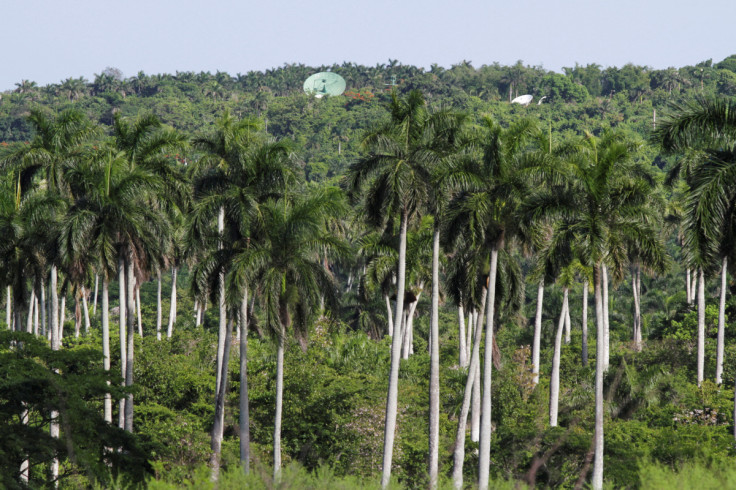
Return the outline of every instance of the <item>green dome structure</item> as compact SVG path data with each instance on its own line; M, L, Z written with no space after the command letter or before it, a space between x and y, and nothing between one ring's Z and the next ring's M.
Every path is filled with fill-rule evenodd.
M333 96L337 96L342 94L346 87L346 81L339 75L332 72L321 72L312 75L304 82L303 89L305 93L320 98L326 95Z

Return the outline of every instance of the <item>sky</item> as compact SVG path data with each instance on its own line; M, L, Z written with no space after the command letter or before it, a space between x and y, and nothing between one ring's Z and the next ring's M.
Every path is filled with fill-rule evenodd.
M736 52L736 31L732 28L736 12L735 0L479 0L373 0L367 1L223 0L7 0L0 5L0 91L11 90L23 79L44 85L82 76L89 80L109 66L120 69L125 77L181 71L224 71L233 75L298 63L313 66L349 61L372 66L390 60L428 68L434 63L447 68L466 59L477 67L498 62L505 66L518 62L560 72L565 65L596 63L605 67L631 63L657 68L688 66L712 58L715 63Z

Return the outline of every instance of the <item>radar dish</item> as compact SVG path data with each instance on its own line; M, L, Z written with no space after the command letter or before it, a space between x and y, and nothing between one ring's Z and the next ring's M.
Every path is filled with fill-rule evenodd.
M533 95L532 95L526 94L528 95L523 95L517 97L511 101L512 104L516 103L521 105L526 106L530 104L533 98Z
M326 95L333 96L337 96L342 94L346 87L346 81L339 75L332 72L321 72L312 75L304 82L303 89L305 93L320 98Z

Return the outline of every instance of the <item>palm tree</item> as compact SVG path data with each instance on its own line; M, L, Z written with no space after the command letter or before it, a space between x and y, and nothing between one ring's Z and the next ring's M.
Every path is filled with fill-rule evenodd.
M392 227L395 217L399 215L399 251L396 304L384 432L382 487L388 486L390 480L397 412L398 378L401 344L400 329L404 315L404 299L406 283L406 246L409 221L419 210L429 194L430 171L429 167L436 157L429 148L427 137L427 121L429 117L422 94L418 91L412 91L404 98L399 98L394 90L388 109L392 118L389 122L366 136L362 144L368 155L353 163L349 168L346 185L351 195L356 195L367 183L369 188L365 196L366 217L371 224L378 227L387 222Z
M603 374L605 370L605 330L602 282L604 264L608 262L616 266L624 261L627 239L636 239L642 252L653 254L660 250L657 237L650 223L641 219L642 209L649 201L650 183L630 160L632 144L620 135L612 132L606 132L599 138L587 134L584 149L580 157L571 161L572 169L567 184L563 186L549 186L537 189L525 204L525 212L543 216L564 218L565 226L557 228L558 236L555 240L577 243L580 251L579 258L584 265L593 267L593 280L595 293L597 334L595 431L594 440L595 455L592 485L596 490L603 486Z
M736 227L736 194L734 193L736 177L736 104L732 99L699 97L694 99L671 105L669 114L664 116L651 138L661 144L665 151L671 153L682 153L694 150L701 152L698 159L688 161L691 165L687 172L681 173L690 189L685 206L685 244L692 259L701 263L700 282L704 281L702 267L713 267L719 262L721 273L721 290L717 352L716 381L721 384L723 368L723 341L726 275L730 256L733 265L733 246ZM698 352L698 383L702 378L701 345L699 341ZM699 339L702 324L700 310L704 309L699 296Z
M331 272L326 268L322 259L325 253L346 253L347 249L342 242L327 231L326 225L329 220L338 219L344 208L340 194L337 189L328 189L297 198L293 202L286 198L267 201L261 205L258 222L252 224L255 234L260 238L233 257L233 274L247 280L258 283L268 324L277 341L276 401L274 424L274 477L278 478L281 466L281 425L283 382L283 359L286 334L292 329L304 345L310 321L324 297L327 305L336 305L336 286Z
M219 470L219 457L222 437L225 393L220 376L226 373L224 360L227 332L225 275L232 264L232 256L239 248L228 245L240 241L247 244L258 237L250 235L250 223L260 203L268 198L281 196L293 178L292 154L289 145L284 142L265 139L257 133L258 124L251 120L238 121L227 113L218 122L217 132L213 135L194 140L195 146L205 151L205 155L193 166L195 202L190 227L190 241L205 257L195 274L201 277L192 283L197 289L195 296L200 297L205 289L218 290L220 309L220 327L218 331L218 346L216 396L216 419L212 435L212 453L211 462L213 477L217 477ZM241 372L245 372L247 360L247 332L241 328ZM246 303L248 282L242 281L239 292L231 294L233 304ZM247 467L249 450L247 434L242 434L241 441L242 446L241 457L243 465ZM241 406L247 406L247 383L241 379ZM241 323L244 328L248 310L241 304ZM217 234L210 233L211 223L217 219ZM217 275L217 284L209 287L212 273ZM248 425L241 423L241 429Z

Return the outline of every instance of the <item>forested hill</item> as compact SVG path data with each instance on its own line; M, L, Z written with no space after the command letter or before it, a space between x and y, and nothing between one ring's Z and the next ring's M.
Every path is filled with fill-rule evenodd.
M127 116L153 112L164 122L184 131L195 132L205 129L227 108L236 116L258 116L265 120L268 132L278 138L286 137L295 140L309 180L321 180L341 173L347 162L357 155L357 147L363 130L380 120L384 113L380 103L394 84L400 92L419 88L431 105L450 107L472 113L490 113L503 124L517 113L536 113L558 134L588 130L595 133L599 128L623 126L643 135L652 127L656 112L685 95L700 93L736 95L736 54L716 63L709 59L696 65L659 70L633 65L603 68L596 64L563 68L564 75L518 62L513 67L496 64L476 67L466 60L447 69L434 65L429 70L393 61L371 67L346 62L340 65L312 67L301 64L288 64L272 70L243 74L178 72L174 74L148 75L142 72L127 77L115 68L106 68L91 81L81 78L69 78L57 84L38 86L33 81L23 80L16 84L16 89L0 94L0 142L27 141L31 136L30 125L24 117L31 107L39 104L57 111L72 106L81 108L94 120L110 126L115 110ZM343 96L320 100L304 95L301 85L310 74L328 70L340 74L347 81L347 90ZM510 98L523 94L534 95L533 104L525 108L508 104ZM543 105L536 105L543 96Z

